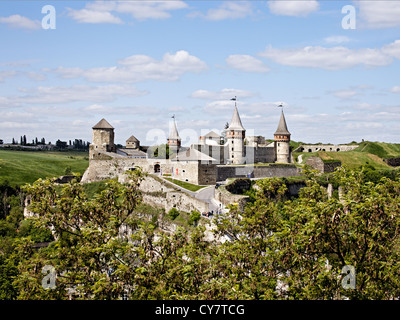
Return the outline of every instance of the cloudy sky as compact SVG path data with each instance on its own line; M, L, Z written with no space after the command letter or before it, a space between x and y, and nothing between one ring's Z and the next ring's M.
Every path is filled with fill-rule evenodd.
M261 135L272 139L280 114L278 104L283 103L289 129L295 141L334 143L368 140L400 143L400 1L174 1L0 1L0 139L8 142L25 134L28 140L45 137L47 141L76 139L91 140L91 127L104 117L115 127L116 142L123 144L132 133L145 145L165 142L171 117L175 115L180 134L185 145L198 141L198 136L211 130L220 131L226 122L231 120L234 104L230 99L236 96L240 115L248 135ZM46 4L55 8L55 16L43 9Z

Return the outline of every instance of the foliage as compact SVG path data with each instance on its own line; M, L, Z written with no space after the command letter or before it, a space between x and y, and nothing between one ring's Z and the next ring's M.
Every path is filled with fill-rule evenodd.
M198 210L193 210L190 214L188 222L189 225L194 225L200 220L201 216L200 212L196 211Z
M107 187L89 199L82 185L75 181L63 186L60 191L51 180L40 180L25 188L32 198L30 209L37 214L36 223L42 226L52 227L57 239L49 247L34 251L31 237L15 238L12 250L8 250L0 262L0 278L12 279L4 289L0 285L0 292L13 292L11 297L25 299L119 299L125 291L130 299L394 299L400 298L399 260L400 256L400 179L375 175L375 170L367 167L359 170L339 169L325 178L340 188L339 196L329 198L318 172L306 169L304 179L305 187L301 189L298 198L286 200L287 187L284 179L277 178L256 180L252 193L253 201L242 209L235 205L230 205L230 212L215 216L215 237L227 237L228 242L206 241L204 226L199 226L186 230L182 228L171 234L157 232L154 221L145 221L137 214L140 197L137 187L141 177L134 170L131 183L122 185L115 181L107 181ZM57 273L56 289L44 290L41 285L43 265L53 265ZM353 290L342 287L342 268L349 265L355 267L356 285ZM201 217L198 212L191 212L189 222Z
M49 242L54 240L54 238L50 230L50 229L44 227L36 226L33 219L26 219L21 222L19 230L19 236L22 237L30 237L32 241L37 242Z
M171 220L175 220L179 215L181 213L174 207L172 208L168 211L167 217L168 216Z

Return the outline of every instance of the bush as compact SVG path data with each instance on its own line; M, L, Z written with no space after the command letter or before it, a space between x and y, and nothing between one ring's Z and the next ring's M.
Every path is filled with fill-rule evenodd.
M31 236L32 241L37 242L49 242L54 240L53 236L50 230L46 228L40 228L35 226L32 220L28 219L27 219L23 221L22 222L19 230L19 234L22 238L23 237Z
M179 212L179 211L174 207L170 209L167 215L168 215L168 216L171 220L175 220L176 218L177 217L178 217L180 213Z
M193 210L190 215L188 222L189 225L194 225L199 221L201 216L200 212L196 211L198 210Z

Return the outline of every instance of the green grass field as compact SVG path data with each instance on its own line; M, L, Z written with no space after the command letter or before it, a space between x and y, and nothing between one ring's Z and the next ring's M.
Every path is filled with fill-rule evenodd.
M206 186L202 186L196 185L186 182L174 179L167 177L165 177L163 178L171 182L190 191L192 191L194 192L199 190L205 187Z
M8 180L10 184L19 186L27 183L31 183L40 178L57 177L65 174L66 169L70 167L72 172L83 174L89 164L88 157L88 153L84 152L57 152L45 151L41 152L35 151L26 151L0 150L0 182Z
M383 161L384 158L400 157L400 144L377 142L364 141L359 144L359 147L352 151L342 152L327 152L321 151L312 153L302 152L304 153L296 152L292 155L297 158L301 154L303 159L302 163L304 164L309 156L318 156L324 160L340 160L342 164L350 168L357 168L363 165L369 164L378 169L387 169L392 168Z

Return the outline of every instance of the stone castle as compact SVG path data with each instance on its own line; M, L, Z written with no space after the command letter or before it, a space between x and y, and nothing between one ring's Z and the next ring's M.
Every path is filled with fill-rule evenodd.
M228 127L220 135L212 131L205 135L199 137L199 142L186 147L182 146L174 116L167 142L170 152L170 157L161 157L162 151L155 155L154 148L140 145L140 141L132 135L126 142L125 148L117 148L114 142L114 128L104 119L100 120L93 128L93 134L92 143L89 148L89 166L82 178L82 182L89 182L116 177L128 170L133 170L137 167L141 167L145 172L171 176L172 178L200 185L212 185L227 178L244 177L270 177L299 175L299 169L293 164L290 145L290 134L288 130L284 114L282 110L277 129L274 134L274 142L268 142L263 136L246 136L246 129L243 127L235 100L233 115ZM284 165L271 165L279 162Z

